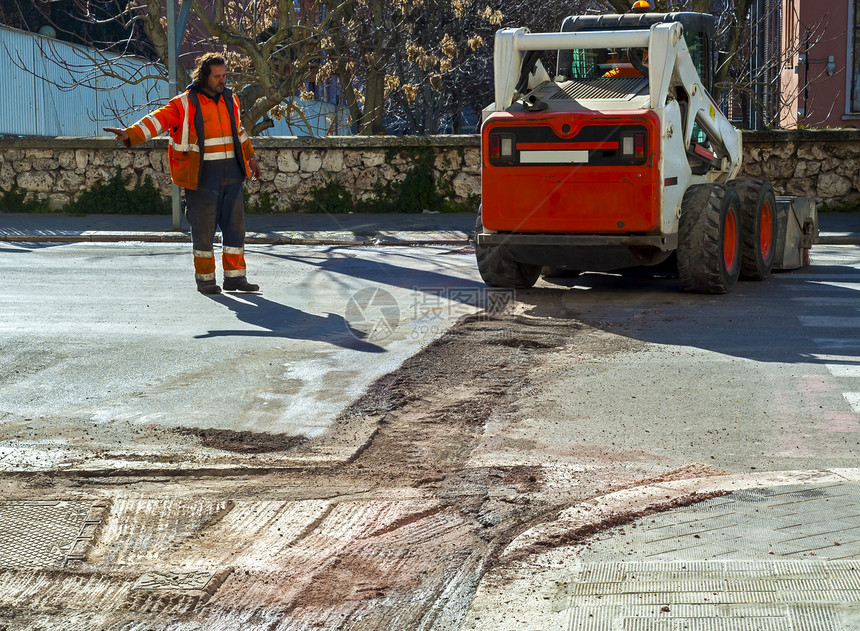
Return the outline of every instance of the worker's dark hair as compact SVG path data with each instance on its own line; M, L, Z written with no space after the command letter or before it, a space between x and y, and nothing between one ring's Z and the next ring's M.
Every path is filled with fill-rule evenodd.
M217 53L211 52L200 56L197 60L197 65L192 75L193 85L199 88L205 86L210 75L212 66L227 66L224 57Z

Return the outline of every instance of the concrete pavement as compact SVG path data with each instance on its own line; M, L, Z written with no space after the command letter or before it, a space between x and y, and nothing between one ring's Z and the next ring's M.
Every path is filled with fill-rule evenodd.
M554 520L521 534L502 552L501 563L483 578L462 630L595 631L627 630L756 631L850 631L860 628L860 469L745 474L663 482L621 491L566 509Z

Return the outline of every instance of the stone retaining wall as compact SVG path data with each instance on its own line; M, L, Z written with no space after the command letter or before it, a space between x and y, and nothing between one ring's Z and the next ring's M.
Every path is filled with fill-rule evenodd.
M426 138L413 137L259 138L254 140L263 172L261 181L248 183L247 188L252 197L261 192L270 192L276 207L284 209L330 181L338 182L358 200L373 196L375 188L388 182L402 182L415 163L415 149L433 151L436 182L449 186L457 203L474 203L480 191L480 167L479 140L477 136L438 136ZM0 138L0 189L7 190L14 184L50 201L53 207L60 208L82 190L111 177L117 166L132 177L131 184L140 183L148 175L169 195L169 178L167 174L166 140L158 139L132 149L126 149L110 138L66 138L40 139ZM748 132L744 134L744 175L768 178L778 194L813 196L827 202L848 202L860 198L860 130L805 130L788 132Z
M847 203L860 199L860 130L802 130L800 131L746 132L743 136L744 153L743 174L767 179L772 183L777 194L815 197L826 203Z

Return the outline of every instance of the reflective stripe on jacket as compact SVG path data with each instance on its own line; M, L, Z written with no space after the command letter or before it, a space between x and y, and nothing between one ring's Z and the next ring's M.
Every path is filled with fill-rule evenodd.
M168 157L172 182L183 188L196 190L202 165L201 154L207 139L198 136L198 127L203 125L199 110L195 103L199 95L190 93L196 88L192 88L173 98L164 106L149 114L127 129L130 138L124 143L129 147L141 144L167 131L169 135ZM231 126L235 124L235 133L230 142L234 147L232 151L225 151L223 158L232 153L236 156L241 156L241 164L245 177L251 177L247 161L256 154L241 123L239 98L229 90L225 89L222 95L226 102L232 102ZM213 129L220 137L222 131Z

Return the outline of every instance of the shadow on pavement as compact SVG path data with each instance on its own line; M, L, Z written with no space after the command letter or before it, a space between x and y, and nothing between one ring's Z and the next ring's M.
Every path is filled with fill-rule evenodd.
M517 293L517 301L531 306L526 313L531 316L578 320L610 333L650 343L696 348L760 362L854 364L860 351L860 339L856 334L857 314L860 307L860 269L847 265L816 265L789 272L779 272L762 282L740 282L731 293L724 295L702 295L683 292L676 275L637 271L609 274L588 273L575 278L544 279L543 286Z
M221 294L208 297L233 311L239 320L262 330L237 329L233 330L214 330L204 334L195 336L196 340L226 336L273 337L319 341L361 352L378 353L386 352L384 348L363 339L366 334L351 327L342 316L330 313L324 317L310 314L295 308L269 300L259 294L242 294L237 296Z
M336 248L332 248L323 252L328 258L320 259L309 256L267 253L268 256L300 263L314 267L320 272L351 277L394 287L413 289L417 292L443 296L450 300L478 307L485 307L493 300L487 296L493 292L482 282L461 278L440 272L420 269L416 266L411 268L377 260L368 260L346 254ZM398 253L398 259L403 260L404 254ZM310 275L307 282L314 282ZM425 261L427 257L415 257Z
M69 245L68 243L62 242L12 242L10 241L4 242L1 235L0 237L0 252L19 253L28 253L38 250L42 250L55 247Z

